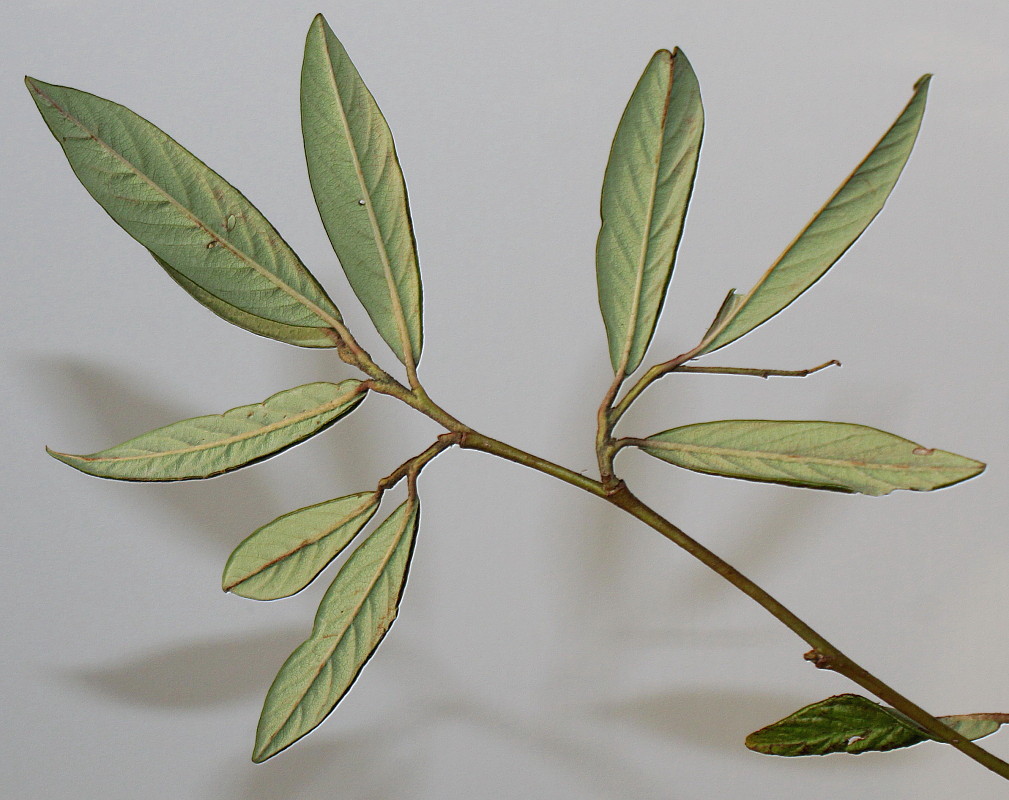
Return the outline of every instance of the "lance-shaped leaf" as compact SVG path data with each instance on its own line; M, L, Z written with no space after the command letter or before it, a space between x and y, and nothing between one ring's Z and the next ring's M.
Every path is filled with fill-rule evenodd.
M415 244L406 191L391 132L374 99L338 39L320 14L314 20L307 35L301 82L301 113L306 156L312 189L328 236L352 287L384 340L405 364L417 364L422 346L422 291Z
M225 567L222 581L223 589L248 598L260 600L273 600L293 595L309 584L355 537L377 510L379 496L374 492L365 492L328 501L286 514L258 529L242 542L230 556Z
M907 106L879 142L748 293L734 297L730 312L710 330L700 354L719 349L747 333L781 311L823 276L856 240L881 210L909 157L917 136L924 113L930 75L924 75L915 85L915 91Z
M253 761L262 762L289 746L319 725L346 693L396 618L414 542L420 506L412 496L381 524L347 560L321 602L311 636L295 650L279 671L267 695L257 731Z
M335 332L330 328L288 325L270 320L251 314L224 301L207 292L174 269L162 259L155 255L155 259L175 282L200 303L221 317L235 325L256 334L290 344L306 347L324 348L333 347L336 340Z
M840 752L855 754L873 751L887 751L914 745L934 739L897 711L853 694L845 694L832 697L805 707L777 722L750 734L746 739L746 746L751 750L768 755L787 756L823 755ZM1009 723L1009 714L970 714L937 717L945 724L967 739L975 740L994 733L1003 724Z
M660 50L651 59L629 100L616 131L604 177L601 204L602 223L596 247L596 266L599 301L606 329L612 367L622 377L634 371L640 363L652 337L672 273L673 265L695 176L704 123L698 82L683 52Z
M869 427L847 423L815 421L727 420L689 425L665 431L642 440L629 440L651 455L668 462L694 471L749 480L882 496L898 489L928 491L957 483L979 474L985 465L975 460L941 450L927 448L901 437Z
M200 292L189 292L232 323L238 321L223 310L229 306L247 315L240 324L256 332L296 344L304 344L304 333L284 339L284 327L320 329L308 337L314 346L320 346L325 329L341 322L340 314L319 284L275 229L242 194L157 127L121 105L84 92L27 78L26 82L32 96L82 184L121 227ZM260 326L257 320L279 323L278 327ZM217 298L218 303L204 302L208 297Z
M261 403L238 407L218 415L208 415L185 420L153 430L112 448L88 455L74 455L47 450L57 459L81 471L98 477L136 481L167 481L206 478L249 465L294 445L321 431L353 410L365 397L361 381L350 379L337 384L325 382L311 383L277 393Z

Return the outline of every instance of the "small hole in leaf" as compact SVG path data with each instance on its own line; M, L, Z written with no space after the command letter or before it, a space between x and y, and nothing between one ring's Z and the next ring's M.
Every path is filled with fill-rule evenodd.
M363 199L359 199L358 201L358 205L362 206L366 205L366 201Z
M931 455L935 452L934 449L922 447L917 447L912 451L914 455L926 456Z

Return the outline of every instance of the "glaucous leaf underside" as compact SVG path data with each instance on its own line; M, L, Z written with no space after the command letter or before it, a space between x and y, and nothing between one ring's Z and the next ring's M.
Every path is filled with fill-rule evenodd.
M258 529L238 546L227 561L222 581L223 589L251 599L274 600L295 594L309 584L354 538L376 512L379 498L376 492L365 492L335 499L288 513Z
M698 354L708 353L721 348L749 332L784 309L824 275L858 238L882 209L909 157L917 137L925 109L930 75L924 75L916 84L911 100L883 137L752 289L743 296L730 291Z
M634 442L652 456L690 470L734 478L882 496L898 489L926 491L951 485L980 474L985 465L972 459L944 451L925 447L904 438L869 427L847 423L812 421L728 420L686 425Z
M31 95L81 183L118 224L153 253L158 260L187 281L186 290L221 316L236 322L221 310L231 307L244 315L242 326L264 335L277 335L285 327L319 329L309 346L320 346L325 330L342 321L336 306L276 230L240 192L157 127L125 107L91 94L26 78ZM271 332L256 329L256 319L278 324ZM218 303L203 302L214 297Z
M651 59L629 100L616 131L604 177L601 204L602 223L597 241L596 266L600 307L605 323L612 367L620 377L633 372L641 362L653 334L671 276L696 171L704 123L699 86L691 66L682 51L659 50Z
M320 13L314 20L307 35L301 81L301 114L307 164L313 193L327 234L352 287L384 340L402 362L415 364L420 358L422 346L422 292L413 229L410 217L406 189L390 129L377 104L339 40Z
M322 382L308 384L277 393L261 403L237 407L221 414L201 416L158 428L114 447L88 455L74 455L48 450L52 456L81 471L99 477L133 481L172 481L211 477L250 464L277 453L319 432L340 419L359 405L366 396L360 381L350 379L337 384Z

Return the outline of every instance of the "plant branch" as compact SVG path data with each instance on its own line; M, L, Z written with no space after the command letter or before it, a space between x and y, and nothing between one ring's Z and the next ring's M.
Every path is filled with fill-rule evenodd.
M396 481L407 475L413 492L419 470L442 451L453 445L485 452L550 475L609 502L648 525L679 546L756 602L813 648L805 657L820 669L828 669L846 677L910 719L937 740L951 745L973 760L1004 778L1009 779L1009 764L963 736L902 695L851 659L770 594L727 562L645 504L611 473L608 479L598 481L469 428L435 403L421 386L411 390L389 377L385 380L369 381L373 389L394 396L450 430L423 452L400 467L383 481ZM650 369L621 402L606 413L606 443L610 465L616 451L633 440L611 441L609 432L619 415L651 381L675 369L691 357L692 352ZM620 384L618 379L610 389L615 396ZM680 359L679 365L667 366Z
M668 361L651 366L634 385L629 389L621 400L613 407L611 417L613 426L621 418L630 406L643 391L652 383L667 374L675 370L697 355L705 343L702 342L690 350Z
M603 398L597 412L596 452L601 481L606 485L615 485L616 480L613 471L613 458L615 454L611 447L612 443L612 431L616 421L613 415L612 406L625 378L622 372L618 371L612 383Z
M604 499L648 525L685 550L760 605L814 649L804 656L819 668L832 670L846 677L912 720L937 740L949 744L980 764L1004 778L1009 779L1009 764L962 736L856 663L761 587L641 501L621 481L611 487L482 434L470 430L458 441L460 447L480 450L546 473Z
M463 437L463 433L449 432L439 436L435 442L422 452L400 465L392 472L378 482L376 490L379 494L383 493L394 486L405 477L413 476L415 478L427 464L445 450L459 443Z
M841 366L841 362L836 358L814 367L798 370L788 370L753 368L715 367L706 367L682 365L676 367L674 371L684 373L739 375L759 377L766 379L772 377L805 377L832 366Z

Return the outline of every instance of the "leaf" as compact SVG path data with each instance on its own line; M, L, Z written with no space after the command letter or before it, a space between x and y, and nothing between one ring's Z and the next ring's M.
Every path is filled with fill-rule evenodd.
M924 113L930 74L918 79L911 100L889 130L746 296L739 297L734 310L721 324L720 329L711 331L698 355L714 351L741 337L780 312L824 275L858 238L883 207L909 157L917 136Z
M694 471L742 479L884 496L896 489L928 491L957 483L979 474L986 466L980 462L944 451L924 447L901 437L869 427L847 423L815 421L725 420L684 426L631 442L657 458Z
M284 326L319 329L307 337L318 347L326 329L342 322L339 312L311 274L264 216L237 190L154 125L119 104L76 90L26 78L26 83L46 123L63 148L73 170L84 186L119 225L173 270L201 290L193 295L230 321L277 339ZM222 312L230 306L246 315L241 323ZM280 327L258 326L252 318L278 323ZM217 298L218 304L206 302L207 297Z
M306 347L325 348L334 346L336 340L331 328L287 325L250 314L222 300L207 292L174 269L162 259L152 253L154 258L173 280L196 300L219 316L237 326L256 334L290 344Z
M347 560L323 598L310 637L293 652L279 671L267 695L257 731L253 762L262 762L289 746L319 725L346 693L390 627L397 614L416 533L420 506L415 497L411 497L392 513Z
M746 739L747 748L766 755L789 756L822 755L842 752L856 754L872 751L886 751L915 745L933 738L896 711L854 694L843 694L809 705L775 723L750 734ZM968 739L975 740L993 733L1009 721L1009 716L1000 714L942 716L937 718Z
M422 288L406 190L391 132L375 101L343 47L320 13L314 20L307 35L301 82L301 113L306 156L312 189L326 231L351 285L384 340L405 364L417 364L422 350Z
M704 122L698 82L683 52L660 50L652 57L629 100L615 134L603 182L601 205L602 224L597 242L596 264L599 301L606 329L612 368L622 378L638 368L652 337L671 276L695 175Z
M83 472L100 477L136 481L169 481L212 477L256 462L290 447L318 433L350 412L365 398L361 381L350 379L337 384L325 382L311 383L277 393L261 403L237 407L221 414L195 417L153 430L112 448L88 455L74 455L48 450L53 457Z
M293 595L309 584L354 538L378 509L378 495L374 492L364 492L317 504L286 514L256 530L238 546L228 559L222 581L223 589L248 598L260 600L273 600Z

